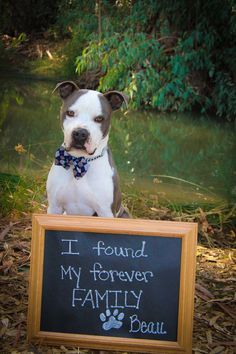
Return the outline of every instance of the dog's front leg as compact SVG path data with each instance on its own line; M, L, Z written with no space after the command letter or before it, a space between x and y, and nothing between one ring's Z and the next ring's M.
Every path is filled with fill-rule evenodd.
M100 206L99 205L96 209L97 216L102 217L114 217L114 215L111 209L111 207Z
M57 205L54 205L49 203L49 205L47 209L47 214L63 214L64 211L62 207Z

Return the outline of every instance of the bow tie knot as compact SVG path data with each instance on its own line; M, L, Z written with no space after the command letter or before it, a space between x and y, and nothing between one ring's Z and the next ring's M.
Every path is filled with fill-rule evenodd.
M101 154L96 156L92 158L79 157L75 157L67 153L67 152L63 146L61 146L56 152L54 161L55 165L60 166L61 166L67 170L69 170L71 165L73 168L73 174L76 179L78 179L84 176L88 170L89 166L89 162L90 162L99 158L103 156L107 148L106 147L102 150Z
M77 179L83 177L86 173L88 169L89 165L88 162L91 160L84 157L75 157L67 153L65 149L61 147L56 151L55 158L55 165L64 167L67 171L72 165L73 167L73 173L75 178Z

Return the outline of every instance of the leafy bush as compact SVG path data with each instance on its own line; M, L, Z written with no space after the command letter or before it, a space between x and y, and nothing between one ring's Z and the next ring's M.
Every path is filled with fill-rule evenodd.
M215 85L212 96L213 96L213 103L215 106L217 111L217 115L221 117L226 115L226 118L230 120L233 116L235 119L236 109L236 86L232 79L228 73L221 72L217 72L215 80Z
M76 69L79 76L86 72L100 71L100 76L98 89L102 91L116 89L125 91L131 97L131 107L138 109L145 107L157 108L161 111L184 111L197 108L204 112L214 112L219 116L234 119L236 112L235 58L236 52L235 40L236 36L236 19L231 0L204 2L200 0L190 7L187 0L171 1L144 1L139 0L133 4L120 1L121 8L129 7L128 16L117 7L115 16L103 15L103 22L106 26L102 40L98 41L98 36L90 37L88 45L76 59ZM106 1L102 1L103 5L106 8Z
M223 119L234 120L236 115L236 8L234 0L197 0L193 2L186 0L135 0L96 0L92 1L82 0L61 0L49 1L41 0L34 3L28 0L24 0L18 4L4 1L0 5L0 33L6 33L16 36L16 44L24 39L25 33L48 30L48 34L53 32L53 37L70 38L62 51L65 66L64 74L73 78L75 66L78 74L83 76L82 83L88 77L94 83L88 87L98 87L101 91L117 89L127 92L131 98L131 107L136 109L145 108L155 108L161 111L183 111L197 109L203 112L213 112Z

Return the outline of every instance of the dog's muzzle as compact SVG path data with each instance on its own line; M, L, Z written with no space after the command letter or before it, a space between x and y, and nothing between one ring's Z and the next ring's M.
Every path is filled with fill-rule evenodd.
M88 139L90 134L89 134L88 130L83 128L78 128L80 129L73 130L72 135L72 146L78 148L84 148L84 145Z

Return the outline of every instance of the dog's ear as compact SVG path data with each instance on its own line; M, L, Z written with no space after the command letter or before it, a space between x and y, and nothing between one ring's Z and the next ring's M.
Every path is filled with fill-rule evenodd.
M127 109L128 105L128 98L124 93L117 91L110 91L103 94L106 98L110 104L113 111L115 111L121 108L122 104L125 103Z
M75 82L71 81L65 81L58 83L52 93L53 93L58 90L59 92L60 97L63 99L65 99L70 95L76 90L79 90L79 88L76 84Z

